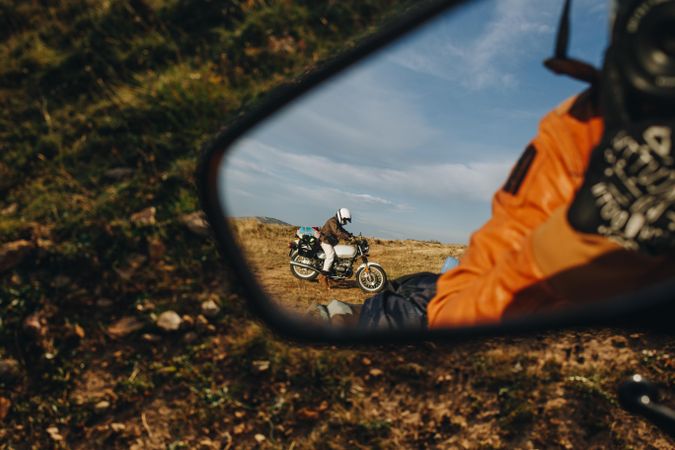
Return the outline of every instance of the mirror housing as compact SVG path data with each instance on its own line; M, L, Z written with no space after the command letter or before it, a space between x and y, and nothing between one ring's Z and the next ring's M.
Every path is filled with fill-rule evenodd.
M292 339L314 343L367 344L408 343L424 340L438 340L449 342L492 336L522 334L574 327L605 327L648 328L655 331L673 333L673 328L670 318L675 310L675 279L642 290L635 294L628 294L606 301L558 312L540 313L523 318L509 319L497 324L417 331L401 330L392 331L331 328L317 325L300 319L271 301L252 273L226 219L226 213L219 198L218 187L219 168L231 145L253 128L290 103L320 84L394 40L418 27L437 15L459 5L462 1L445 0L427 2L407 12L405 16L371 36L356 47L323 64L297 81L277 88L260 103L225 128L210 142L205 145L197 175L201 204L211 225L221 250L234 269L237 279L242 283L248 302L254 313L275 331Z

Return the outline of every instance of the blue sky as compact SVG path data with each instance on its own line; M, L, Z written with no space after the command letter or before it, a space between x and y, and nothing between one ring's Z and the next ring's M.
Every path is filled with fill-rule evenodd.
M540 118L564 99L586 88L584 84L547 72L541 62L551 55L562 0L483 0L453 10L333 78L252 130L235 144L222 166L220 188L229 216L270 216L295 225L320 225L340 207L350 207L355 221L347 228L352 232L392 239L431 239L454 243L466 243L471 233L489 218L491 195L503 184L514 162L535 134ZM573 5L571 55L599 65L607 42L608 0L576 0Z

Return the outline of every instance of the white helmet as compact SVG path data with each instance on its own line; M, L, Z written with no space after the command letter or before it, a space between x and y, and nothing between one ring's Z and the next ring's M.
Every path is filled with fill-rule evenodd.
M341 225L345 225L348 222L352 223L351 222L352 218L349 209L345 208L340 208L336 213L336 217Z

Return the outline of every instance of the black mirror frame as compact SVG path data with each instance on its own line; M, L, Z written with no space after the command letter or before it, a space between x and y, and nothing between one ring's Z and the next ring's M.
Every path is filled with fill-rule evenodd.
M210 141L204 145L196 176L200 202L210 224L221 252L234 270L235 276L243 285L251 311L275 332L287 338L301 342L350 345L359 344L381 345L386 344L407 344L428 341L456 342L503 335L521 335L570 328L605 327L619 327L645 329L668 334L675 332L672 320L675 309L675 279L652 286L633 294L620 296L611 300L564 311L543 313L499 323L450 329L412 330L361 330L353 328L332 328L313 324L287 312L269 299L250 271L227 223L225 211L218 197L218 174L221 163L231 144L260 122L320 83L438 15L470 0L430 0L409 10L398 20L384 27L353 48L326 62L297 81L273 90L261 103L225 127Z

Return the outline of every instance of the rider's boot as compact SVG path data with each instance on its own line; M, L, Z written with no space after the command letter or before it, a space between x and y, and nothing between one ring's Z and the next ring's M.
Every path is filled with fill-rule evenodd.
M330 282L326 274L323 273L319 275L319 284L321 284L325 289L330 290L331 288Z

